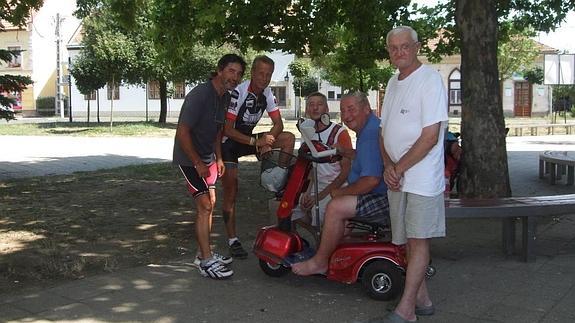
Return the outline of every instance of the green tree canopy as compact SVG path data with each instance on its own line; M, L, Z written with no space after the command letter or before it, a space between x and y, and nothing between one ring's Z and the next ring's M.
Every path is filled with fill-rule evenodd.
M509 33L510 37L504 41L500 41L498 45L497 59L499 74L499 81L501 82L512 77L513 73L522 71L531 70L534 68L535 59L540 55L540 50L535 41L530 38L536 34L530 29L519 31L509 27Z
M215 70L216 62L222 54L235 50L227 44L205 45L201 42L201 29L192 30L195 26L193 21L204 21L210 17L195 17L196 9L206 13L211 12L207 3L202 2L194 5L180 1L143 0L139 1L125 0L121 1L109 0L79 0L77 15L85 21L85 50L102 64L108 64L116 59L121 68L112 71L118 75L109 74L106 69L103 73L109 81L110 77L132 84L144 84L149 81L158 81L160 90L160 112L159 123L165 123L167 114L168 82L172 81L185 82L194 84L208 79L211 73ZM187 22L183 29L172 32L174 24L171 19L180 19L180 23Z
M175 0L171 1L158 1L157 20L170 27L161 32L167 46L179 46L183 44L234 44L240 48L252 47L258 50L279 49L315 59L332 55L337 70L358 77L359 89L365 90L369 88L365 75L372 75L369 71L377 67L377 63L389 58L385 46L385 34L396 25L411 25L417 30L423 47L421 52L435 61L444 55L460 51L462 59L461 65L463 97L462 118L462 133L464 140L464 155L461 180L464 196L478 197L506 196L511 194L510 190L505 143L505 127L501 101L497 56L499 43L512 39L513 31L551 31L564 21L568 12L575 9L575 1L553 0L450 0L432 7L410 7L410 0L385 1L381 0L314 0L308 1L270 0L236 1L232 0L206 1ZM152 0L104 0L118 6L120 16L133 21L130 11ZM438 40L433 46L427 46L431 39ZM78 0L93 4L96 0ZM182 53L172 52L176 56Z

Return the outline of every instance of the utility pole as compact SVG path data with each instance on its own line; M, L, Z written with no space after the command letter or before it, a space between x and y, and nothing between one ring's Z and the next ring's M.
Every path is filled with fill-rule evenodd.
M60 31L61 23L65 18L60 18L60 14L58 12L56 15L55 27L56 45L56 86L55 107L55 111L57 114L60 110L60 117L64 119L64 113L63 90L62 74L61 65L61 53L60 49L61 35Z

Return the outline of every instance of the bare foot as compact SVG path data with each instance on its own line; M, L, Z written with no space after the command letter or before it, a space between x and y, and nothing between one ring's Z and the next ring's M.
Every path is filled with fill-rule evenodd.
M318 262L316 258L309 259L310 260L292 265L292 273L303 276L307 276L316 274L320 274L325 275L329 266L326 262L325 264Z

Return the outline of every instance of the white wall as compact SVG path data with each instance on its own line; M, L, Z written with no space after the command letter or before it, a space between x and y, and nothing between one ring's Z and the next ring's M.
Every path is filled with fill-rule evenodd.
M275 61L275 67L270 86L287 86L286 97L286 107L280 110L284 119L295 119L295 109L298 105L298 101L294 92L292 84L293 79L292 75L286 84L285 77L289 64L295 59L295 55L277 51L266 54ZM114 101L114 115L140 117L145 116L146 106L146 93L144 88L140 86L128 85L122 85L120 88L120 99ZM76 88L74 79L72 77L72 89L71 93L72 113L74 117L85 117L87 113L87 101L81 93ZM109 115L111 102L107 98L107 88L99 89L99 103L101 116ZM170 99L168 102L168 117L177 117L184 99ZM332 85L324 80L321 83L320 91L327 96L329 91L335 91L336 95L341 93L341 87ZM160 105L159 100L148 100L148 115L152 117L159 115ZM329 110L335 114L339 114L339 104L340 100L336 99L332 100L328 100ZM372 110L377 108L377 91L370 91L368 94ZM79 49L69 49L69 54L73 63L76 56L79 55ZM93 116L96 112L96 100L90 101L90 115ZM302 116L305 111L305 101L301 101ZM186 93L190 91L192 87L188 87Z

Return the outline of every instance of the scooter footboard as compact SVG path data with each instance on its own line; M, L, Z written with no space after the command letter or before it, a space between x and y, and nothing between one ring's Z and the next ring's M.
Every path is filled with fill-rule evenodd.
M254 254L260 259L273 264L281 264L288 255L301 251L304 246L303 239L293 232L288 232L281 230L275 226L269 226L260 229L255 240L253 250Z

